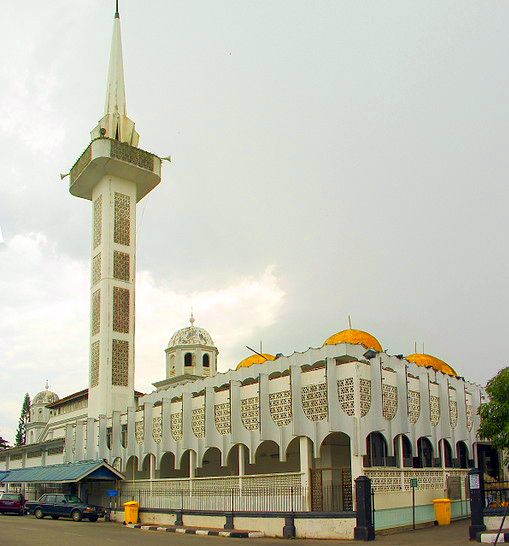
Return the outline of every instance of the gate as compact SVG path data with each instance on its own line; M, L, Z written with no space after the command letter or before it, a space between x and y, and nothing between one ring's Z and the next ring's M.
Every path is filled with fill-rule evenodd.
M325 468L311 470L311 511L332 512L350 511L353 509L352 498L352 493L351 472L350 468Z

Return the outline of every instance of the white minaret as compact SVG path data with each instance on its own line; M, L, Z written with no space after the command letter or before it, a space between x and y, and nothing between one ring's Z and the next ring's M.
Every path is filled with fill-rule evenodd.
M161 158L137 148L139 137L132 121L127 117L119 14L117 6L114 22L106 96L105 114L91 134L92 142L70 170L70 194L92 201L91 292L90 367L88 409L89 417L108 416L114 411L123 411L134 404L135 308L136 204L160 182Z

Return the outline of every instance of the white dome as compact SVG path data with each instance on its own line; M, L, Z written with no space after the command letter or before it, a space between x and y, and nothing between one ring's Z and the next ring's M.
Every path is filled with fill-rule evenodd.
M49 390L48 384L46 382L46 387L44 391L42 391L35 395L32 401L32 405L45 405L53 403L59 400L59 398L57 394Z
M205 329L194 326L195 319L191 314L190 322L191 326L183 328L174 333L169 341L168 348L184 345L190 346L194 345L198 345L214 347L214 343L209 333Z

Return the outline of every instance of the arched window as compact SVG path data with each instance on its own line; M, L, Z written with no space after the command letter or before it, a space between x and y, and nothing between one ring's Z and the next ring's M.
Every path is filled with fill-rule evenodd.
M397 466L402 467L412 467L412 448L411 443L407 436L403 434L397 435L394 440L394 453L396 457ZM403 459L401 461L401 454Z
M469 457L468 448L464 441L460 441L456 443L457 453L457 458L459 463L459 467L462 468L468 468L469 466Z
M378 432L373 432L368 435L366 440L367 444L367 458L368 466L387 466L387 444L385 438Z
M184 365L187 366L192 366L192 354L190 353L186 353L184 359Z
M202 361L203 367L204 367L208 368L210 365L210 359L209 354L205 353L203 356Z
M418 468L424 468L433 466L433 447L430 441L427 438L423 437L418 439L417 446L417 455L414 466Z
M441 461L445 468L450 468L453 466L452 459L452 450L450 445L448 441L443 438L439 443L439 448Z

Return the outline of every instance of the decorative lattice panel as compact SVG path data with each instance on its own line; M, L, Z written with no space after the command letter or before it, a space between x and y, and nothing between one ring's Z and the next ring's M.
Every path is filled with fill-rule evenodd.
M471 431L473 426L473 418L474 414L473 411L473 407L470 405L466 405L466 422L467 428L470 432Z
M354 387L354 378L345 378L337 381L337 387L338 397L341 407L345 413L349 416L354 416L355 412Z
M386 420L392 420L395 416L397 412L398 406L398 391L396 386L385 384L382 385L383 407L383 415Z
M200 408L196 408L192 410L192 416L191 420L192 428L194 435L198 438L205 438L205 407Z
M420 398L420 392L408 390L408 417L410 423L414 424L418 421L420 414L421 409Z
M93 202L93 249L97 248L101 244L102 230L102 194Z
M153 417L152 434L153 438L156 443L160 443L162 436L162 417L158 416L160 417Z
M181 440L183 435L183 415L181 411L176 413L172 413L170 417L170 428L171 434L174 440L177 441Z
M432 425L435 426L439 423L440 419L440 400L438 396L430 395L430 420Z
M125 340L112 339L112 384L120 386L128 386L129 372L129 342Z
M457 426L458 416L458 410L457 401L449 399L449 414L451 427L454 428Z
M97 284L100 280L101 276L101 253L99 253L93 257L92 262L92 285L93 285Z
M127 253L119 251L114 251L113 262L113 275L115 279L126 281L128 282L130 279L130 255Z
M286 390L269 394L269 410L272 418L277 425L281 427L289 424L292 420L292 399L290 390Z
M257 430L259 427L259 396L251 397L250 398L242 399L240 403L241 409L241 419L244 427L248 430Z
M304 413L309 420L316 421L326 420L328 416L328 408L327 387L327 383L321 383L319 384L312 384L301 387L301 400Z
M363 417L367 415L371 407L371 380L367 379L359 379L360 408L361 412L361 416Z
M221 435L225 435L231 433L230 407L230 402L218 404L214 405L214 412L215 424L218 431Z
M92 388L97 386L99 382L99 372L100 350L100 341L96 341L91 344L91 355L90 378L90 384Z
M140 444L140 446L143 442L144 436L144 422L142 421L137 421L135 424L135 437L136 443Z
M117 140L111 140L111 157L134 164L147 170L153 171L154 167L154 156L147 152L138 148L129 145L129 144L121 142Z
M114 242L120 244L129 246L130 242L130 196L115 192L114 199Z
M372 487L376 493L385 492L410 491L410 478L417 478L417 490L433 490L438 491L443 490L445 481L445 473L441 470L407 470L401 471L364 469L364 474L372 480ZM459 471L459 475L466 475L466 471ZM447 474L451 475L457 471L448 471Z
M92 302L91 325L91 336L97 335L100 331L100 313L101 293L99 289L92 293Z
M113 287L113 330L116 332L129 333L130 311L130 293L129 289L117 287Z

